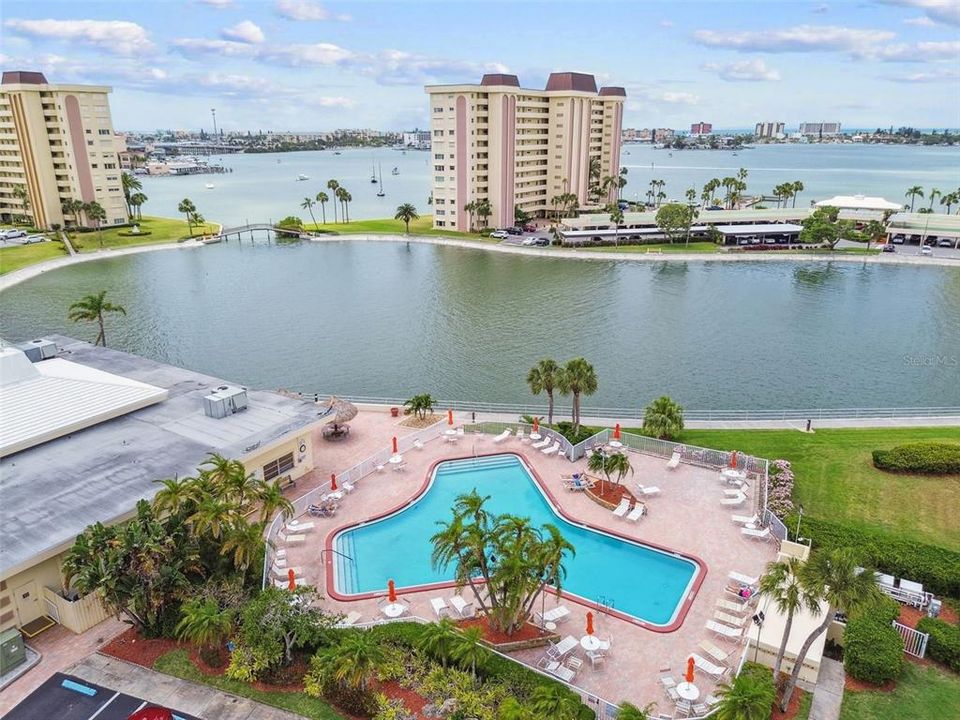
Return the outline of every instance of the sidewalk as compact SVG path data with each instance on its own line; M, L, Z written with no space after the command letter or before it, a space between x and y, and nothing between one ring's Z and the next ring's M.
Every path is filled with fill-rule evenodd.
M809 715L809 720L838 720L844 692L845 673L842 663L828 658L822 658L821 665Z

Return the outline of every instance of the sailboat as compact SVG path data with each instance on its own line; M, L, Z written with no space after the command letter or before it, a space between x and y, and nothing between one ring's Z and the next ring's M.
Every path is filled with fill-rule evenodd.
M372 174L370 180L371 184L375 184L379 181L377 179L376 166L373 166L372 170Z
M377 197L384 197L385 193L383 189L382 176L382 166L379 169L379 189L377 193Z
M392 175L397 176L395 175L399 175L399 171L398 167L394 167L392 170Z

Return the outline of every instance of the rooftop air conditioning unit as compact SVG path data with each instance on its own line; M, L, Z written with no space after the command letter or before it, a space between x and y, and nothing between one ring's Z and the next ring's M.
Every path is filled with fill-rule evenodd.
M214 392L203 398L204 412L206 416L219 419L248 408L248 400L246 389L239 387L224 385L216 388Z
M21 344L16 347L23 351L30 361L35 363L47 359L56 357L59 351L57 344L53 340L40 339L36 339Z

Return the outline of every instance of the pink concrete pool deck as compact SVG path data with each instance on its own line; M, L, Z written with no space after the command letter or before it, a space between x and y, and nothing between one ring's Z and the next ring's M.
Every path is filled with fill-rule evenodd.
M593 610L598 635L612 637L612 646L605 663L593 671L586 659L573 684L614 704L626 699L642 706L654 701L662 712L672 712L673 707L658 683L661 667L670 666L672 675L679 681L691 652L709 658L697 645L706 638L732 655L727 664L736 667L743 644L721 639L705 628L719 598L732 598L724 592L730 570L756 577L776 555L776 541L744 538L730 514L750 515L755 511L756 493L751 491L745 505L733 508L720 505L725 487L715 470L684 464L671 471L663 458L632 452L628 453L635 473L624 480L624 486L636 491L636 482L661 487L661 493L646 500L648 515L636 524L616 517L584 495L562 489L560 475L585 470L585 459L572 464L566 458L547 456L514 438L494 445L491 436L466 434L455 445L438 438L402 454L407 466L401 473L387 468L364 477L343 500L335 518L300 517L314 524L304 543L287 546L287 565L300 568L303 578L327 596L328 578L320 556L328 537L336 530L404 506L419 494L432 465L444 459L509 451L522 456L542 480L563 512L574 520L702 560L707 570L680 626L671 632L655 632L585 605L568 596L559 601L572 611L567 620L558 626L558 634L583 636L587 610ZM329 442L315 438L316 470L297 484L296 495L329 481L329 473L344 470L390 444L390 438L415 432L384 413L362 411L352 423L351 435L344 441ZM360 623L382 620L375 598L340 602L325 596L323 604L328 610L361 613ZM410 605L410 615L435 620L429 599L443 596L449 601L453 588L399 593ZM704 699L715 687L715 682L699 670L695 681ZM513 658L534 666L542 654L542 649L512 653ZM599 585L593 595L603 597L605 589ZM552 595L547 601L548 609L558 603ZM457 424L469 419L457 417ZM463 594L470 600L469 588Z

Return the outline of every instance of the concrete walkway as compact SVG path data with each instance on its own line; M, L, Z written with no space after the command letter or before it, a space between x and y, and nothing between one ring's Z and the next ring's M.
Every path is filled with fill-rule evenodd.
M301 716L220 691L216 689L176 678L110 657L95 653L73 666L67 672L84 680L144 699L157 705L174 707L178 710L206 720L299 720Z
M809 716L809 720L838 720L844 692L845 672L842 663L828 658L822 658L820 669Z

